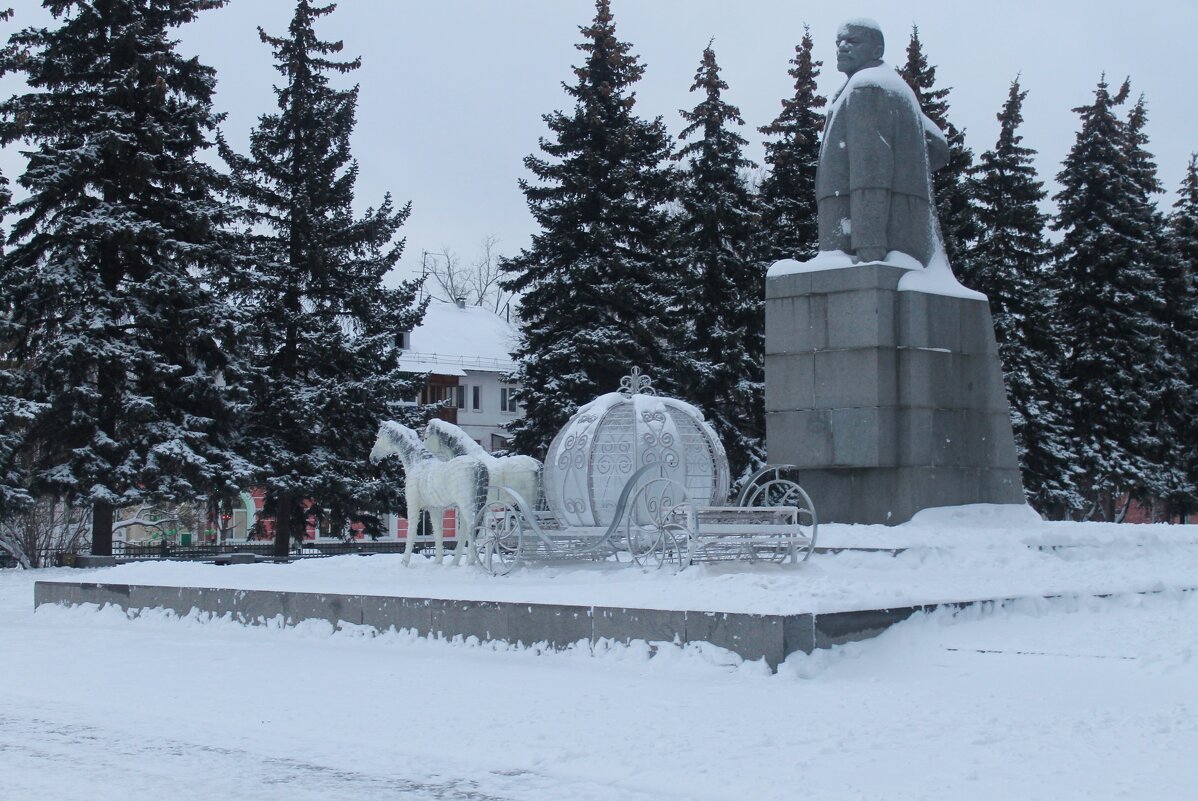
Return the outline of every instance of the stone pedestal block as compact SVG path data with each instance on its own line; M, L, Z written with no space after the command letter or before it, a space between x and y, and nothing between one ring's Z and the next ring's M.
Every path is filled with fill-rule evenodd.
M975 503L1025 503L989 306L982 300L897 290L903 268L879 264L777 276L767 279L765 381L768 461L795 465L823 521L895 524L908 521L919 509Z

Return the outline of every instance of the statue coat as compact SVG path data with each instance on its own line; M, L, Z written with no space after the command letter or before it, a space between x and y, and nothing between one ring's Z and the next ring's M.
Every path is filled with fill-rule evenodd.
M820 250L841 250L854 255L861 247L903 252L927 266L940 241L935 219L930 174L948 162L948 145L941 130L921 112L915 95L890 66L884 63L855 72L831 102L826 121L816 179Z

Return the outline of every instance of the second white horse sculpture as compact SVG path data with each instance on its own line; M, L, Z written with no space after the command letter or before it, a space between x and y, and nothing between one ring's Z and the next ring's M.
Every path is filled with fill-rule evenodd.
M497 488L506 487L515 491L529 504L535 506L538 502L542 464L534 458L522 455L496 457L486 451L465 432L460 427L439 419L431 419L425 427L425 444L434 454L443 459L467 456L477 459L486 466L488 473L487 502L503 501Z
M473 530L487 497L488 470L481 460L467 455L442 461L425 446L415 431L393 420L381 424L370 458L374 463L391 455L398 455L403 463L406 476L405 493L409 526L407 541L404 551L404 565L409 564L417 528L423 512L429 510L434 535L436 561L440 563L443 557L443 514L447 507L457 508L457 545L452 563L457 565L464 551L469 553L468 561L474 560Z

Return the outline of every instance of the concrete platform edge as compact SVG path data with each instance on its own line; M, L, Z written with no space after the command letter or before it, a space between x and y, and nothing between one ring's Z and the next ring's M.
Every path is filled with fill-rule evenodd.
M287 626L306 620L324 620L335 626L346 624L370 626L378 631L411 630L420 636L449 639L475 637L481 641L497 641L527 646L542 645L558 650L582 643L592 646L603 640L625 643L637 640L678 645L703 641L720 646L750 661L763 660L773 672L789 655L872 638L915 614L943 608L962 609L980 604L1007 605L1030 597L1015 597L946 601L892 608L813 613L767 614L674 610L405 597L79 582L36 581L33 605L113 605L133 614L152 609L168 609L182 616L197 611L231 618L249 626L280 620ZM1168 590L1147 590L1124 593L1080 593L1076 596L1050 595L1030 598L1104 597L1114 594L1156 594Z

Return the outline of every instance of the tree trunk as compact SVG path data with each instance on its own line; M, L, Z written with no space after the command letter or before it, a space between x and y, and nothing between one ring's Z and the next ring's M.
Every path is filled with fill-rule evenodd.
M1117 523L1123 523L1126 518L1128 512L1132 501L1131 493L1129 492L1115 511L1113 521Z
M273 551L273 556L280 558L288 558L293 525L292 504L292 499L289 493L281 493L276 501Z
M110 504L102 502L94 502L93 508L91 555L112 556L114 509Z
M113 441L120 442L121 438L116 435L118 386L124 378L120 367L104 361L99 364L96 379L97 409L97 430ZM115 510L112 505L104 502L94 502L93 507L91 554L105 556L112 556L113 528ZM99 262L101 278L108 293L115 294L123 274L122 264L116 254L116 247L110 239L102 242ZM111 468L104 470L103 483L115 491ZM111 189L105 189L106 200L113 200L110 196ZM107 462L113 459L107 455Z

